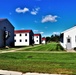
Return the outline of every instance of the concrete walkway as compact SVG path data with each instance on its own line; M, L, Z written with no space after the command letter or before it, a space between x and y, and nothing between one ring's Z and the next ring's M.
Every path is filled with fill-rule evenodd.
M4 70L0 70L0 75L62 75L60 74L49 74L37 73L29 73L31 72L27 73L24 73L24 74L20 72L10 71Z
M22 75L22 73L21 72L17 72L4 70L0 70L0 75Z
M22 75L62 75L60 74L49 74L37 73L27 73Z
M6 53L19 51L19 50L31 48L41 46L41 44L39 45L31 46L20 48L12 50L8 50L2 51L0 53Z
M76 52L75 50L67 50L67 52Z

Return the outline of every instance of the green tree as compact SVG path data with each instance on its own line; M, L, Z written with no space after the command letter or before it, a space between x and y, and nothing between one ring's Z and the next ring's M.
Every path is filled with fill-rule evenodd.
M51 35L50 41L59 42L60 40L60 35L58 35L54 34L56 35Z
M46 42L50 42L51 37L46 37Z

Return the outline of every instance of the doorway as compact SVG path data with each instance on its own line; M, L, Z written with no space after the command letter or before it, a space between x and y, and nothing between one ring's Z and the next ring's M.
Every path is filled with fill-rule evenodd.
M67 40L66 48L67 50L71 50L72 48L71 41L71 37L68 37Z

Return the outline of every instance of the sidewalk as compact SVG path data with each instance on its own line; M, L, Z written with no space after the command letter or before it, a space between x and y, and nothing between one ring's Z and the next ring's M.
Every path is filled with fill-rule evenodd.
M36 47L41 46L41 43L40 45L30 46L21 48L10 50L1 51L0 53L6 53L19 51L23 49L26 49Z
M20 72L10 71L4 70L0 70L0 75L62 75L60 74L49 74L37 73L29 73L31 72L27 73L24 73L24 74Z
M67 50L67 52L76 52L75 50Z
M22 75L22 73L20 72L10 71L4 70L0 70L0 75Z

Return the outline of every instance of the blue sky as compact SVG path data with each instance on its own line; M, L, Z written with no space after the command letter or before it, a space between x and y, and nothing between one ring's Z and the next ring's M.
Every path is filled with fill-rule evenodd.
M14 25L15 29L15 30L26 29L31 29L35 32L33 33L41 33L43 37L44 36L51 36L53 34L58 34L63 31L69 28L74 26L75 24L76 26L76 0L0 0L0 18L6 18Z

